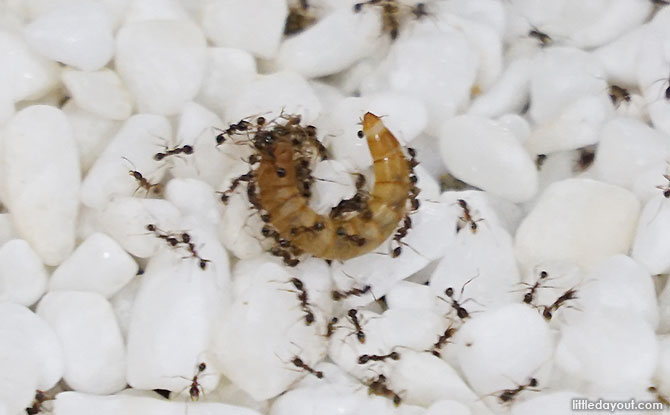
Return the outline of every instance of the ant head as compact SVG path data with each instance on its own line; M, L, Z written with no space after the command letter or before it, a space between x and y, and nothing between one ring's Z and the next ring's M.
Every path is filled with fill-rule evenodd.
M312 324L315 320L314 314L311 311L306 313L305 318L306 325L308 325Z
M360 129L357 133L358 138L362 139L365 136L363 131L361 130Z
M194 150L192 146L190 145L184 145L182 148L182 152L189 155L193 153Z
M398 247L394 248L391 255L393 257L391 258L396 258L401 255L402 251L402 249L399 245Z
M393 398L393 402L396 407L399 406L402 400L396 393Z
M352 318L356 318L358 311L359 310L354 309L350 309L348 312L348 316Z
M445 293L449 298L453 297L453 289L452 287L448 287L445 291Z
M151 232L155 232L157 228L156 227L154 224L149 224L145 226L146 230L150 231Z
M370 359L370 356L366 354L359 356L358 361L359 364L363 364L367 363Z
M204 372L206 369L206 364L203 362L198 365L198 371L200 372Z
M206 270L207 264L209 261L210 260L200 259L199 262L199 266L202 270Z
M226 139L224 134L225 133L221 132L215 138L217 145L220 145L224 143Z
M530 293L526 293L523 298L523 302L527 304L530 304L532 301L532 294Z
M165 158L165 154L163 153L158 153L154 155L153 159L157 161L160 161L164 159Z
M182 233L180 236L182 240L182 242L187 243L189 243L191 239L190 235L187 233Z
M536 387L538 384L538 382L536 378L531 378L529 382L528 386L532 387Z
M266 119L265 118L261 116L262 117L258 117L256 121L257 125L262 126L266 123Z
M279 166L276 170L276 173L278 177L285 177L286 173L286 170L284 168L280 167Z

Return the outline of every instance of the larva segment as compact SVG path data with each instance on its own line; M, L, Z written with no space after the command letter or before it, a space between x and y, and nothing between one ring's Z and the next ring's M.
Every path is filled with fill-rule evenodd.
M390 236L406 213L408 196L411 184L409 179L410 167L398 141L384 125L380 118L369 112L363 118L363 129L374 163L375 182L369 202L371 217L364 219L360 214L346 219L332 218L318 214L309 207L308 200L299 193L294 162L293 146L289 138L280 137L274 143L271 152L263 152L259 168L255 171L261 204L270 215L270 221L282 237L290 241L293 247L317 257L334 260L346 260L372 251ZM283 173L280 178L278 171Z

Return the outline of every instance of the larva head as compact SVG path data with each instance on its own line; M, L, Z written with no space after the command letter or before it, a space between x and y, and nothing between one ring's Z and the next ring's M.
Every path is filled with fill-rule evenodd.
M363 131L366 136L373 136L380 133L384 126L380 118L368 111L363 118Z

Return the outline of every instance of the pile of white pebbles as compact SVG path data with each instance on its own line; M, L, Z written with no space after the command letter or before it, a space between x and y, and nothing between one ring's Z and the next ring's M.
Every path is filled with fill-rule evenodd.
M670 396L670 287L664 289L670 266L670 8L661 0L427 0L423 3L382 0L356 7L357 0L5 0L0 2L0 363L0 414L285 415L410 414L414 415L571 414L572 398L661 401ZM355 173L363 172L372 184L370 152L357 135L364 112L375 113L402 143L417 150L420 209L410 215L412 226L401 246L387 240L373 252L342 262L304 256L294 269L268 253L274 241L261 235L262 221L248 200L244 181L224 205L219 198L234 178L249 171L249 144L216 143L216 136L240 119L273 118L284 112L315 126L331 157L313 165L312 208L323 213L355 193ZM283 35L289 8L303 13L310 25L290 36ZM403 249L396 259L389 254L396 245ZM347 298L333 301L334 289Z

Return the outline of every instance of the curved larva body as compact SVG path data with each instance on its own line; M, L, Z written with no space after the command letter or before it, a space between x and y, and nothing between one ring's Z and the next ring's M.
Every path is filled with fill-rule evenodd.
M375 182L368 205L372 214L371 218L364 219L359 215L346 219L335 219L318 214L309 207L308 200L299 193L296 181L296 173L293 158L293 146L289 140L277 140L272 149L272 155L264 154L255 173L260 192L260 198L263 208L269 212L271 224L275 227L282 237L290 241L292 245L302 251L324 259L345 260L370 252L390 236L406 213L408 197L411 185L409 178L410 167L398 141L384 125L380 118L370 113L366 113L363 122L363 129L374 163ZM345 234L364 238L364 242L359 244L341 235L342 229ZM312 229L296 233L294 229L303 229L312 227L318 223L323 224L323 229L317 231ZM285 173L284 177L278 177L276 169L284 169Z

